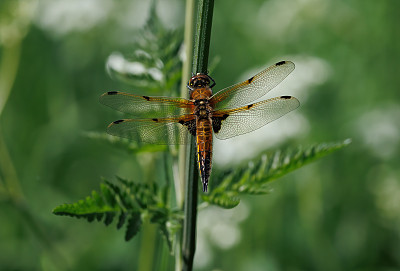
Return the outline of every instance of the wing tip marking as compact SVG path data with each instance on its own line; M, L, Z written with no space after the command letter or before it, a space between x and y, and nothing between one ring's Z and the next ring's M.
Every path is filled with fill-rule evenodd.
M279 67L277 66L287 65L287 67L290 67L291 71L295 68L295 64L291 61L279 61L281 62L277 62L274 66Z
M118 91L109 91L108 90L107 95L115 95L119 93Z
M294 97L290 96L280 96L280 98L285 99L291 99Z
M121 119L119 120L113 121L112 124L119 124L125 121L126 120Z

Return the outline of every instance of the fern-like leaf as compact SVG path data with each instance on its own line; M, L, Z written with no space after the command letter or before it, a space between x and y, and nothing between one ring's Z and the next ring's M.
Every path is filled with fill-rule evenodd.
M53 213L59 215L65 215L78 218L86 218L91 223L95 218L99 221L105 216L107 217L104 221L106 225L110 224L110 214L115 214L121 211L120 207L117 205L115 205L113 201L107 201L107 199L98 194L96 191L93 191L91 195L87 197L83 200L79 200L77 203L69 204L64 204L57 207L53 210Z
M139 231L142 224L142 221L141 216L139 212L133 212L130 216L130 217L128 221L127 228L125 236L125 240L128 241L136 235Z
M266 194L270 192L269 183L274 180L317 159L329 154L346 146L352 142L349 138L343 141L336 143L325 143L314 145L308 148L299 148L293 151L285 151L283 152L279 150L269 155L263 153L259 159L248 162L245 165L234 170L228 170L213 178L213 182L219 180L215 188L210 189L211 193L208 195L203 195L202 199L206 202L225 208L232 208L239 204L239 199L237 196L241 194Z
M106 180L100 186L101 194L93 190L92 194L84 199L72 204L64 204L57 207L52 212L57 215L64 215L77 218L84 218L91 223L93 220L102 221L107 225L111 224L114 220L118 220L116 226L119 229L126 224L125 240L127 241L134 237L140 230L144 218L148 218L150 222L158 224L161 232L165 238L172 253L176 229L180 227L181 219L180 214L169 209L162 194L163 189L159 189L158 185L154 184L146 184L130 182L119 177L117 185Z
M232 190L227 192L223 191L214 191L209 195L205 195L203 196L203 200L211 204L217 205L224 208L228 209L236 207L240 202L240 200L238 196L239 195L236 191L232 191Z

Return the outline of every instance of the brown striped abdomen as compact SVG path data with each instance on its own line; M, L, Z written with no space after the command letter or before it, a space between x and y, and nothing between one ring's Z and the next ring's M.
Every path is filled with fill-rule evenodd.
M207 192L208 181L211 173L212 159L212 138L213 140L212 125L210 119L198 119L197 122L196 136L197 150L197 154L199 169L203 185L203 192Z

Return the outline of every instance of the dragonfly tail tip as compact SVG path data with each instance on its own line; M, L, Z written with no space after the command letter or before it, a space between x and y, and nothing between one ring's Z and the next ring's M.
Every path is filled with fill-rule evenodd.
M208 184L208 182L203 182L203 192L207 192Z

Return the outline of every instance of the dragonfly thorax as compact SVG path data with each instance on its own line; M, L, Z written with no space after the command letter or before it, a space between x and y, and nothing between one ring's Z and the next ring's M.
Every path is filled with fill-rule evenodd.
M194 101L194 105L198 107L203 107L207 105L208 104L208 100L206 99L199 99Z
M207 99L199 99L201 100L196 100L195 103L196 108L194 111L194 115L195 115L199 118L209 118L210 115L212 111L212 108L211 108Z

